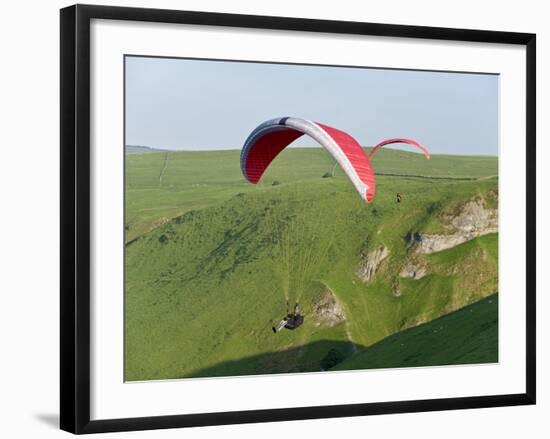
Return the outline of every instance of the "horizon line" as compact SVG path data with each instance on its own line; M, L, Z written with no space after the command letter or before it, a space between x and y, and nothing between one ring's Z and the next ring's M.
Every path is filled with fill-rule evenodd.
M126 144L124 148L134 147L161 152L214 152L235 151L239 151L243 148L231 148L209 149L174 149L167 147L153 147L148 145ZM461 153L439 153L430 153L431 156L437 155L442 156L465 156L488 157L493 157L497 158L499 157L498 153L493 155L489 154ZM313 145L315 146L290 146L290 148L297 149L325 149L321 146ZM415 154L423 154L412 151L388 147L383 148L389 150ZM376 145L370 146L361 145L362 148L372 148Z

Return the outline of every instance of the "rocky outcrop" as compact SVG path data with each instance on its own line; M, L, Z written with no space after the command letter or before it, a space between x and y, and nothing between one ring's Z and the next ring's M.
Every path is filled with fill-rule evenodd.
M482 200L476 199L468 202L461 208L458 215L452 216L448 215L443 217L449 228L455 231L451 234L422 234L417 244L416 251L423 254L428 254L448 249L480 236L498 232L498 213L497 209L486 208Z
M325 326L332 327L345 320L345 314L342 307L338 302L333 293L327 289L313 305L313 313L317 326Z
M412 261L408 261L402 268L398 276L405 278L420 279L427 275L428 273L426 266L416 262Z
M384 246L380 246L362 256L356 271L357 276L364 282L368 282L375 274L380 264L389 254L388 248Z
M395 297L398 297L402 295L399 279L397 277L393 279L392 286L392 292Z

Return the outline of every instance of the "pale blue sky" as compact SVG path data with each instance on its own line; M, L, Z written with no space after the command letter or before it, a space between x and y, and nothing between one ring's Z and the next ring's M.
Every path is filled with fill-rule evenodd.
M126 57L126 144L187 150L240 149L249 133L260 123L271 118L289 116L314 120L348 132L364 146L371 146L386 138L407 137L419 141L433 153L497 155L498 151L498 76L492 75L290 65L155 58ZM298 144L302 146L316 146L310 139L300 139Z

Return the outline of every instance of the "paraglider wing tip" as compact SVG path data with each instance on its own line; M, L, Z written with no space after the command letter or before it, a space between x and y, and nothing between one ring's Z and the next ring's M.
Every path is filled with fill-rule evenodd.
M249 176L246 172L244 173L246 181L252 184L256 184L259 182L260 178L259 176Z
M371 202L374 197L374 192L369 189L368 188L365 192L365 200L369 203Z

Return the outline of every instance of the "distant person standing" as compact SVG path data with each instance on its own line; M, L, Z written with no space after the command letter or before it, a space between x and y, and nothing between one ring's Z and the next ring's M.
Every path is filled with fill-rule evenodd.
M399 192L397 192L396 195L396 199L397 203L400 203L402 198L402 194Z

